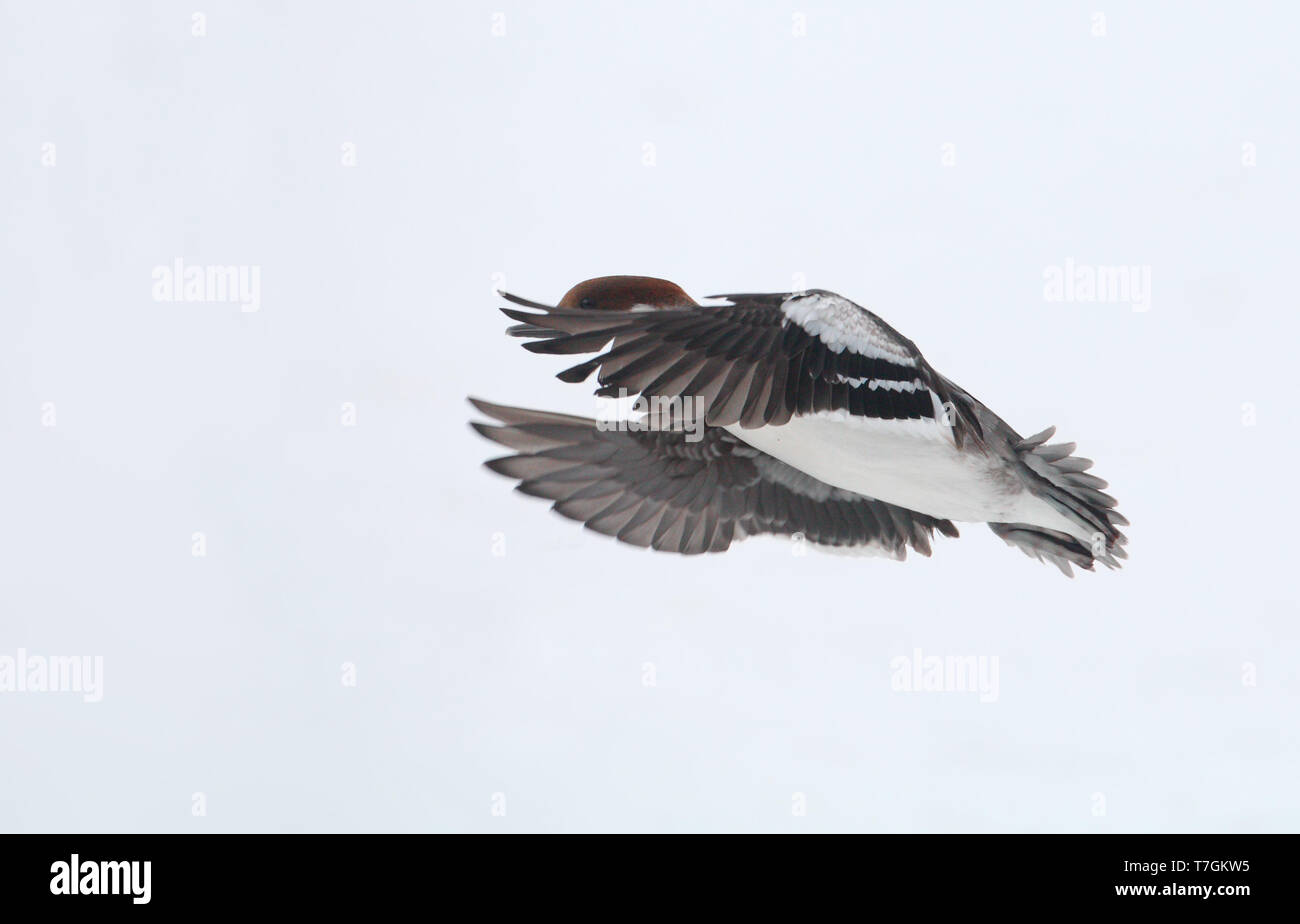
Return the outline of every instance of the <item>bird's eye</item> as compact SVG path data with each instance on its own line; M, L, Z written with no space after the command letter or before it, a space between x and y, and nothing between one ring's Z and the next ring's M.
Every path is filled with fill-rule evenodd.
M583 297L579 303L581 308L588 309L594 308L595 304L594 299L590 297Z

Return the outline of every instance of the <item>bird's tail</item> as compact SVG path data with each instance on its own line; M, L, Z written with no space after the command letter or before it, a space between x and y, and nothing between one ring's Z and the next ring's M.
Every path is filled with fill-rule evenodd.
M1073 455L1075 443L1045 444L1055 434L1055 426L1018 442L1015 453L1038 489L1036 493L1076 528L1068 532L1022 523L990 523L990 528L1008 544L1019 548L1030 556L1053 564L1072 577L1071 563L1089 571L1097 561L1111 568L1120 568L1120 559L1127 559L1127 537L1118 529L1130 522L1115 509L1117 500L1104 492L1108 482L1087 472L1093 462Z

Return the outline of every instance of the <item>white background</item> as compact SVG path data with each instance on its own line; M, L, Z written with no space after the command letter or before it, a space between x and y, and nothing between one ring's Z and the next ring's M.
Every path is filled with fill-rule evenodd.
M1296 502L1297 15L1289 4L1104 4L1105 35L1094 36L1096 4L760 4L4 3L0 146L0 654L102 655L103 702L68 693L0 693L0 830L417 830L1293 831L1300 827ZM580 529L480 466L496 449L469 431L467 396L591 415L590 389L554 380L565 359L530 356L505 336L492 285L548 300L589 275L665 275L695 294L829 287L871 307L921 346L930 360L1026 434L1051 424L1096 462L1132 522L1129 566L1068 581L973 524L905 563L792 552L786 540L750 539L724 555L687 559L638 551ZM154 301L152 269L175 260L261 267L261 307ZM891 691L889 660L919 647L927 654L999 657L1000 697ZM1065 262L1151 267L1152 307L1045 301L1043 272ZM192 533L206 534L207 557L191 555ZM195 6L206 12L206 36L192 35Z

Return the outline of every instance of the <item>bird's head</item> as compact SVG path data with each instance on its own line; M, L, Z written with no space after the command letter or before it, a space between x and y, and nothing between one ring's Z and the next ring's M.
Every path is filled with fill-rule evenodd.
M696 305L695 301L677 285L667 280L650 277L623 275L615 275L588 279L572 287L559 302L558 308L576 308L598 310L629 310L639 306L655 309L669 309Z

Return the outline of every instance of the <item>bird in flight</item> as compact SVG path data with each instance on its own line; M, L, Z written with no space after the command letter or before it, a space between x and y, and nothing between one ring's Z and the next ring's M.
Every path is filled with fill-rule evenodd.
M1072 576L1071 565L1093 571L1095 561L1115 569L1126 555L1125 519L1073 443L1049 444L1054 426L1025 439L982 403L933 368L914 345L874 313L830 291L711 296L702 305L668 280L634 276L608 276L583 281L552 306L502 292L513 335L535 354L596 354L557 375L576 384L596 373L599 397L638 397L638 406L657 412L618 423L500 405L472 398L471 403L495 423L473 423L478 433L514 452L485 464L517 482L521 492L552 500L556 512L629 544L685 554L725 551L733 541L760 534L799 536L816 546L904 559L909 548L928 556L934 531L956 538L955 522L984 522L1004 541Z

